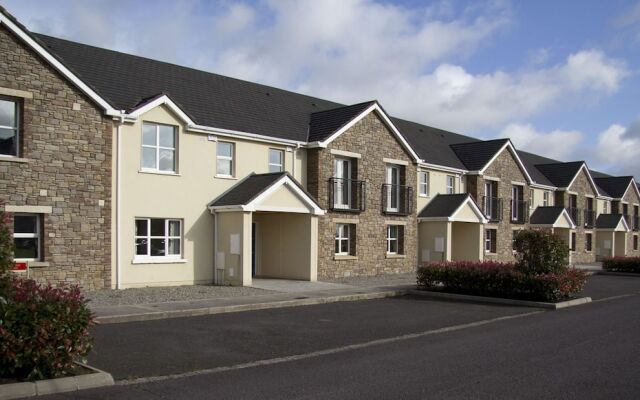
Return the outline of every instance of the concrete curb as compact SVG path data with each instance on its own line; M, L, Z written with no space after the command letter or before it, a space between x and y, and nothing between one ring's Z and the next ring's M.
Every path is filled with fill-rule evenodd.
M509 305L529 307L549 309L554 310L589 303L593 300L589 297L583 297L556 303L542 302L510 299L490 297L466 295L442 292L438 292L423 290L410 290L408 294L432 298L436 299L458 301Z
M155 311L133 314L108 316L96 317L96 322L103 324L107 324L154 320L220 314L225 313L251 311L281 308L302 306L324 304L338 302L367 300L401 296L406 294L410 291L407 289L398 289L367 293L349 294L325 297L276 301L259 303L209 307L179 310L173 311Z
M637 277L640 277L640 273L617 272L609 271L599 271L595 273L598 275L613 276Z
M23 382L0 385L0 400L5 400L36 396L37 395L42 395L75 391L85 389L114 385L114 381L112 375L106 372L84 364L75 363L85 368L93 371L93 373L82 375L43 380L32 382Z

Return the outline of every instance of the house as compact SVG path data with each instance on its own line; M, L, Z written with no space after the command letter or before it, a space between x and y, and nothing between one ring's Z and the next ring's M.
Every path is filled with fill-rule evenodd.
M0 8L0 128L3 139L0 149L0 196L12 222L17 261L29 263L28 274L42 281L78 283L91 289L207 283L249 285L256 276L303 280L411 272L423 261L456 260L513 261L512 237L523 228L545 229L561 236L571 248L572 263L587 263L607 255L638 254L638 187L633 177L614 177L592 170L582 161L566 163L517 150L508 138L485 141L396 118L375 101L346 105L193 69L32 33Z

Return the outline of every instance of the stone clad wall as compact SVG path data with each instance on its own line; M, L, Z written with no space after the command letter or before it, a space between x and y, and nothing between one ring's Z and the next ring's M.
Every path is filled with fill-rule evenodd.
M628 203L628 212L631 217L630 229L634 229L633 228L634 204L640 205L640 199L634 189L630 187L625 195L622 200ZM632 256L636 257L640 256L640 242L639 245L639 250L633 250L633 239L634 235L639 235L640 232L632 230L627 236L628 237L627 250L627 256ZM619 212L622 213L622 203L619 206Z
M417 167L401 145L375 113L371 113L364 118L330 144L326 149L310 150L308 154L308 190L316 197L323 208L329 209L329 178L333 176L333 161L335 156L331 154L331 148L360 154L361 158L356 160L357 179L366 181L366 211L358 213L328 211L319 221L318 277L366 276L414 271L417 265L417 220L415 202L415 184L417 177ZM412 214L408 216L390 216L382 213L381 185L385 182L385 163L382 158L387 158L406 161L410 164L404 168L404 183L414 188L414 205ZM336 260L334 256L335 224L341 220L357 221L355 259ZM399 258L386 258L386 224L389 220L404 224L404 256Z
M595 198L597 194L590 182L586 172L583 169L578 175L573 183L568 189L568 191L577 193L577 203L580 210L580 220L575 231L576 233L576 251L572 252L571 259L572 263L590 263L595 262L596 257L595 234L595 229L586 230L584 224L584 211L586 208L586 195L594 196L594 210L595 208ZM586 251L586 235L587 231L593 233L593 245L591 253ZM557 203L557 205L563 205L565 208L569 206L569 198L570 193L565 193L562 197L563 203Z
M18 90L31 93L32 97L23 99L22 157L28 161L23 163L0 161L0 199L8 206L51 206L52 214L43 214L43 265L30 271L30 275L41 281L77 283L89 289L96 289L110 286L111 216L111 176L112 122L104 118L98 108L8 31L0 25L0 88Z

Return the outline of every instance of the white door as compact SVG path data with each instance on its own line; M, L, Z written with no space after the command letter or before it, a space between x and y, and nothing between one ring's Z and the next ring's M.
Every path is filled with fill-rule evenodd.
M334 185L334 204L336 208L349 208L351 195L351 161L348 159L343 159L337 158L334 162Z
M387 196L386 207L387 211L397 212L399 208L399 167L391 165L387 165L386 168Z

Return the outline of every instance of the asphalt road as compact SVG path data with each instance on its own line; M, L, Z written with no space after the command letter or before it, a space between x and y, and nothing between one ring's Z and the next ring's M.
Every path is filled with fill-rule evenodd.
M91 364L110 371L119 382L117 386L45 397L52 399L72 398L93 399L202 399L219 398L250 399L283 398L311 399L330 398L538 399L542 398L583 399L638 399L640 393L640 278L596 276L589 283L587 294L597 299L594 303L558 311L434 301L409 297L190 318L99 326L95 331L97 346Z

